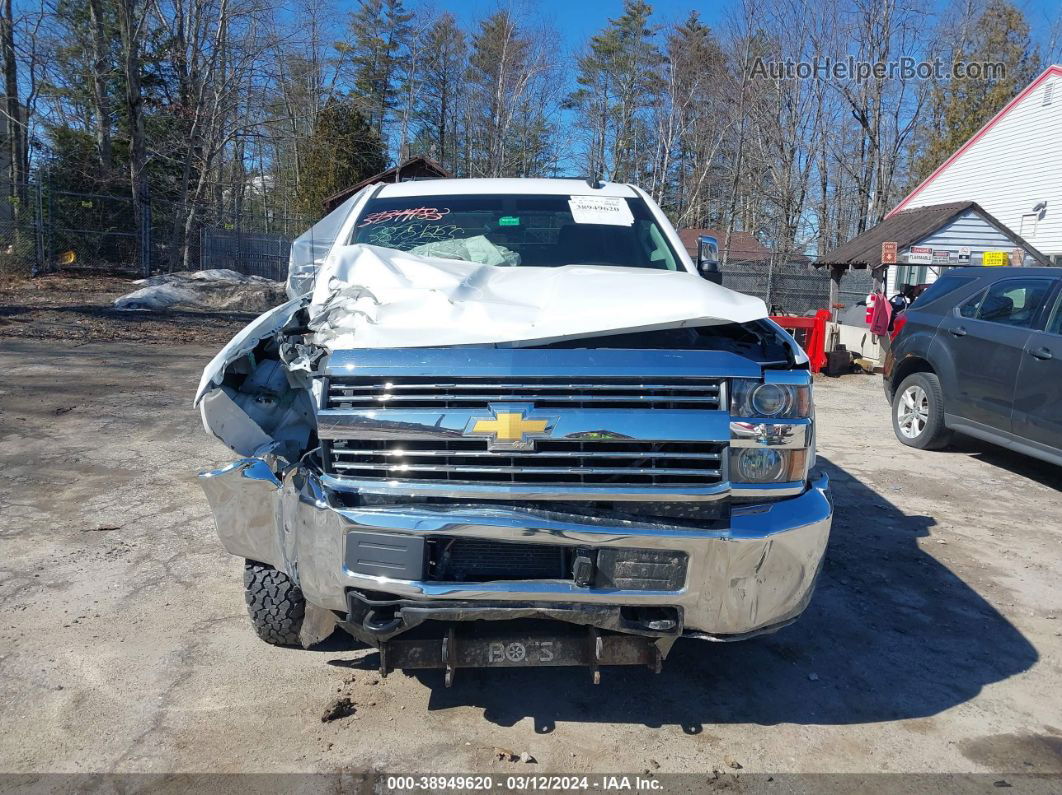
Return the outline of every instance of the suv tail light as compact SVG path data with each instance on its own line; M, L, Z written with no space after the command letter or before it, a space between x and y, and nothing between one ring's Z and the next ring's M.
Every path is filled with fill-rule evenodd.
M907 322L907 317L906 313L901 313L895 320L890 335L890 340L895 340L898 335Z

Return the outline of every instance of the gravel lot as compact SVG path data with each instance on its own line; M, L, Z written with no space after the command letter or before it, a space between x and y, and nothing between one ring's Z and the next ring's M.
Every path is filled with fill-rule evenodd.
M224 345L237 331L257 316L258 312L204 311L185 307L159 311L120 311L113 306L114 299L142 288L131 276L120 276L83 271L26 278L0 279L0 338L53 339L83 343L89 341L127 341L150 345L191 343Z
M0 634L0 772L192 772L364 770L529 772L531 765L496 760L495 747L533 754L536 772L614 771L843 772L1062 773L1062 594L1057 583L1062 566L1062 471L973 442L936 454L905 449L893 439L878 377L852 376L819 382L820 452L833 480L838 511L827 562L815 600L802 620L773 636L734 645L679 642L660 676L636 669L607 669L598 688L583 669L462 672L448 691L435 674L378 678L374 655L337 637L314 651L273 649L254 638L244 612L240 562L222 552L194 472L229 458L222 445L204 435L190 401L201 370L216 345L139 345L123 342L0 338ZM320 716L339 697L350 697L355 714L324 724Z

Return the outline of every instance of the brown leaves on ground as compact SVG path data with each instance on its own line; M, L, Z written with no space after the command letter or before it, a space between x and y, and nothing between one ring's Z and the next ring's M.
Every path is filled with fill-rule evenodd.
M123 341L157 344L197 343L223 345L254 317L252 313L182 309L152 312L132 312L115 310L113 300L140 288L133 283L135 276L100 275L89 272L65 272L32 278L11 278L0 280L0 338L58 339L82 342Z

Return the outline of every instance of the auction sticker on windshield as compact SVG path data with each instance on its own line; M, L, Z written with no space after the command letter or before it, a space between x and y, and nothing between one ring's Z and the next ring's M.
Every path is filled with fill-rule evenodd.
M595 224L625 226L632 226L634 219L626 200L620 197L571 196L568 202L573 219L578 224Z

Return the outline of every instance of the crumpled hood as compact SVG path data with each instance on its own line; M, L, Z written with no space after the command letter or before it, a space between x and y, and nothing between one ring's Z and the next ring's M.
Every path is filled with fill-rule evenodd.
M310 327L315 333L314 342L330 349L419 347L473 344L531 344L636 331L750 321L768 317L764 301L718 286L691 273L639 268L571 265L556 268L508 267L421 256L375 246L355 245L334 249L319 271L309 310Z

